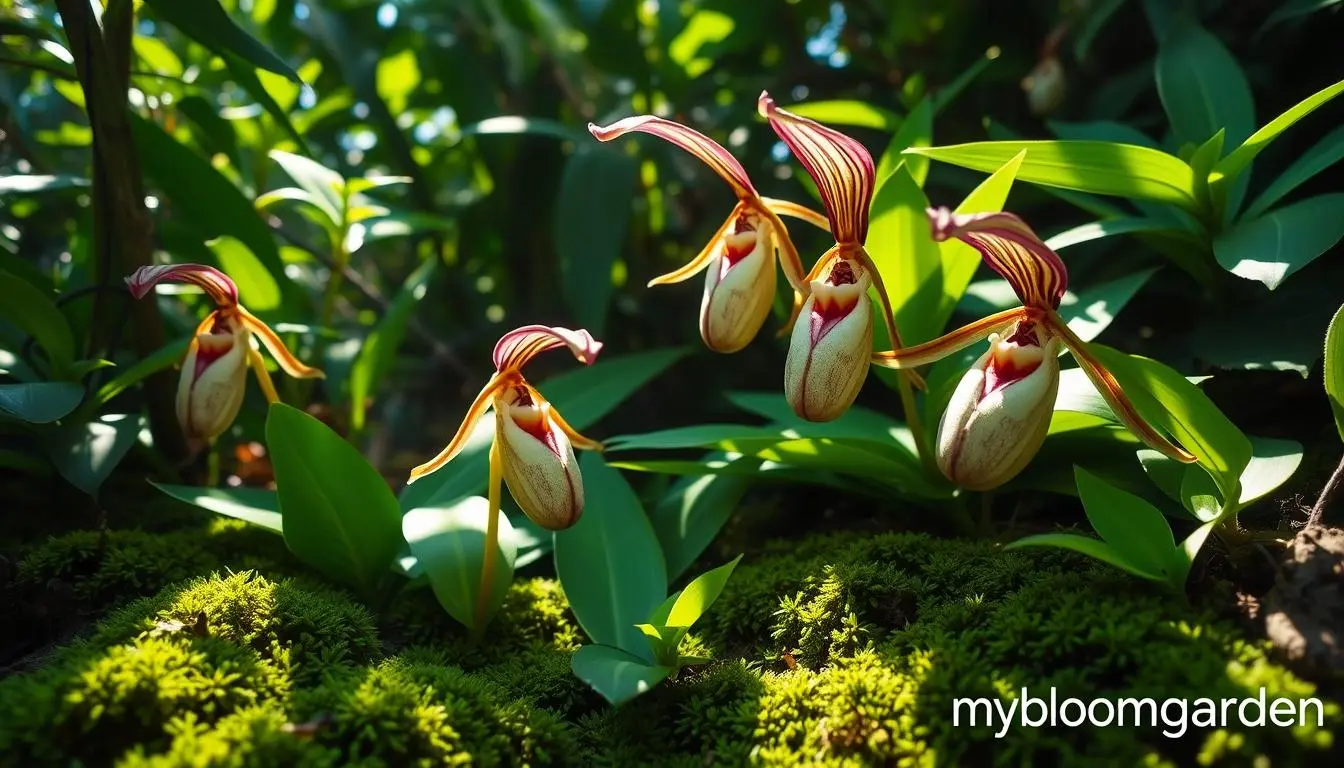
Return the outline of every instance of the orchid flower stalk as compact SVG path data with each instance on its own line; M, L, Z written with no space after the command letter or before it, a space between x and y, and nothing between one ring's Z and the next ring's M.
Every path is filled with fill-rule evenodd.
M1197 457L1167 439L1143 419L1116 380L1056 312L1067 287L1068 273L1062 261L1019 217L1007 212L960 214L941 208L927 210L935 241L957 238L976 249L986 264L1010 284L1023 305L991 315L926 343L873 355L874 364L902 370L940 360L987 337L991 346L961 379L940 422L937 444L938 466L951 481L974 491L1000 486L1022 471L1046 438L1058 388L1060 347L1067 349L1123 424L1148 446L1179 462L1192 463Z
M478 625L484 624L484 612L491 589L498 535L498 517L501 500L501 479L527 518L549 530L563 530L577 523L584 507L584 489L574 449L601 450L601 443L580 435L524 377L521 368L540 353L565 346L583 365L593 364L603 346L586 331L529 324L509 332L498 341L493 351L494 374L475 398L452 440L435 458L411 470L410 484L444 467L465 447L477 422L493 407L496 416L495 433L489 456L489 514L481 582L477 601Z
M780 216L800 218L825 229L827 220L808 208L789 202L760 196L740 163L721 145L692 128L653 115L631 116L605 127L589 123L589 130L599 141L608 142L631 132L642 132L662 138L700 159L731 186L739 202L700 253L683 267L650 280L649 286L677 283L689 279L702 270L707 270L700 314L700 333L707 347L722 354L740 351L756 336L769 313L775 295L776 281L775 263L778 258L795 293L795 306L800 306L808 288L797 251Z
M268 401L272 403L279 401L274 384L260 354L252 342L256 340L269 351L283 372L297 378L323 378L322 370L304 365L289 351L276 333L239 303L237 286L226 274L210 266L195 264L142 266L126 279L129 290L138 300L147 295L161 282L189 283L201 287L217 306L197 327L182 366L176 400L177 417L187 437L193 441L212 442L233 423L244 399L247 368L253 369Z
M875 186L875 170L871 155L861 143L829 127L779 108L765 91L758 100L758 110L814 180L822 199L835 244L819 258L806 278L809 288L793 331L786 364L785 395L796 414L811 421L830 421L840 416L852 405L867 375L872 348L873 312L868 296L870 286L875 289L890 339L898 349L902 344L882 278L864 246L869 223L869 209ZM910 384L922 385L922 380L911 370L902 380L902 395L908 419L915 416Z

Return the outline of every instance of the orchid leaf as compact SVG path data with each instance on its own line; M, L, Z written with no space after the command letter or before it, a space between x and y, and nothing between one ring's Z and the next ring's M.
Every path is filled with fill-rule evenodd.
M1329 250L1344 237L1344 193L1327 193L1282 207L1253 220L1243 221L1214 240L1213 249L1219 264L1232 273L1249 280L1261 282L1271 290L1278 288L1285 279Z

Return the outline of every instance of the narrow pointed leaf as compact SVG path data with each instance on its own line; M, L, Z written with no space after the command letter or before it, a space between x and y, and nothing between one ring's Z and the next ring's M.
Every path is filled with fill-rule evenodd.
M717 599L743 555L740 555L728 563L711 570L699 576L686 586L672 607L665 623L670 627L690 627L710 608Z
M232 53L260 68L283 75L295 82L302 82L298 74L272 51L240 27L223 8L218 0L145 0L157 17L170 23L184 34L220 55Z
M211 488L161 484L150 481L155 488L178 500L209 511L246 522L277 534L283 534L283 523L279 508L278 494L274 491L257 488Z
M1235 177L1243 171L1257 155L1282 133L1297 122L1344 91L1344 79L1313 94L1284 112L1254 133L1215 166L1210 181L1217 181L1222 179Z

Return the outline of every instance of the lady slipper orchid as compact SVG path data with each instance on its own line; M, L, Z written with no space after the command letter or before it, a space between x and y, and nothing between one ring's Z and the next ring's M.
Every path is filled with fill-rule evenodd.
M297 378L323 378L322 370L305 365L292 354L272 329L240 305L236 285L227 275L212 267L196 264L143 266L125 279L130 291L138 300L147 295L161 282L182 282L199 285L218 306L200 324L195 332L182 366L176 400L176 410L179 421L188 438L207 442L215 439L233 423L244 399L247 367L252 367L269 402L277 402L279 398L261 355L252 344L253 337L267 348L283 371Z
M576 523L584 507L583 485L573 448L600 450L602 444L578 434L522 375L521 368L537 354L565 346L583 364L592 364L603 346L586 331L533 325L521 327L504 335L494 348L493 359L496 371L472 403L454 438L434 459L411 470L410 483L442 468L464 448L478 420L493 406L496 418L496 433L490 456L490 495L492 520L499 507L499 482L502 477L520 508L532 521L549 530L562 530Z
M865 379L870 361L873 331L872 306L867 297L869 286L876 286L890 338L899 349L900 339L881 277L864 247L875 174L872 156L861 143L835 130L782 109L763 91L757 108L814 180L822 198L835 244L820 258L807 278L810 290L804 303L799 307L786 362L785 395L796 414L811 421L830 421L840 416L852 405ZM906 372L912 381L920 381L912 372Z
M937 459L939 467L952 482L975 491L999 486L1018 474L1038 451L1047 434L1058 388L1060 346L1066 347L1123 424L1149 446L1178 461L1191 463L1195 457L1156 431L1140 415L1114 378L1056 312L1067 287L1067 272L1061 259L1018 217L1010 213L956 214L945 208L928 209L934 240L941 241L954 237L974 247L989 267L1007 280L1024 305L991 315L927 343L873 355L874 364L901 369L930 363L954 353L988 336L991 347L960 380L939 426Z
M682 282L707 268L700 314L700 331L705 344L715 352L730 353L741 350L756 336L770 311L776 288L775 259L779 260L795 293L795 305L800 305L807 288L799 256L780 217L793 216L825 228L826 220L808 208L790 202L760 197L740 163L724 147L692 128L656 116L633 116L604 127L589 123L589 130L597 140L608 142L633 131L651 134L676 145L704 162L731 186L740 201L701 252L685 266L650 280L649 286Z

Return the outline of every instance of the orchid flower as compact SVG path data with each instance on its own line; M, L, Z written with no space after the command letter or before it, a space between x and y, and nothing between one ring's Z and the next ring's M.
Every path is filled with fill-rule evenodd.
M857 141L829 127L779 108L766 92L758 99L758 110L812 177L821 195L835 244L819 258L806 280L809 286L804 303L797 308L800 322L794 324L786 365L785 395L796 414L811 421L830 421L842 415L853 403L866 378L872 346L873 325L872 306L867 297L870 286L876 286L889 336L898 349L901 343L882 278L864 247L875 180L874 163L868 150ZM907 375L912 382L922 382L911 370Z
M937 444L937 460L942 473L959 485L976 491L1000 486L1020 472L1035 455L1046 437L1058 388L1060 346L1067 348L1120 421L1147 445L1173 459L1190 464L1197 458L1162 435L1142 418L1114 377L1056 312L1067 287L1067 271L1061 259L1018 217L1008 212L957 214L945 208L929 209L933 240L958 239L977 249L985 263L1008 282L1024 305L991 315L926 343L873 355L874 364L901 370L937 361L987 337L991 346L961 379L941 420Z
M493 406L496 417L496 430L490 456L490 494L492 519L498 508L498 488L501 475L518 506L530 519L548 530L562 530L576 523L585 504L582 480L573 449L601 450L601 444L576 432L522 374L522 367L541 352L567 346L576 359L585 364L594 362L603 345L584 330L528 325L505 334L494 347L495 373L476 397L452 440L434 459L411 470L410 483L442 468L464 448L478 420Z
M253 337L267 348L283 371L296 378L323 378L322 370L305 365L292 354L274 331L239 304L237 286L226 274L210 266L195 264L143 266L125 279L130 291L138 300L147 295L161 282L181 282L199 285L217 306L196 329L182 366L176 398L177 417L186 435L193 440L212 441L225 431L234 421L244 399L247 367L252 368L268 401L272 403L280 400L262 357L252 343Z
M800 305L807 288L800 259L780 216L798 217L825 229L827 220L805 206L759 196L741 164L722 146L692 128L659 117L646 115L629 117L604 127L589 123L589 130L599 141L610 141L633 131L651 134L676 145L704 162L731 186L739 202L700 253L683 267L650 280L649 287L685 281L708 267L700 314L700 332L705 343L713 352L730 353L742 349L757 335L771 309L777 280L774 267L776 254L795 293L795 306Z

